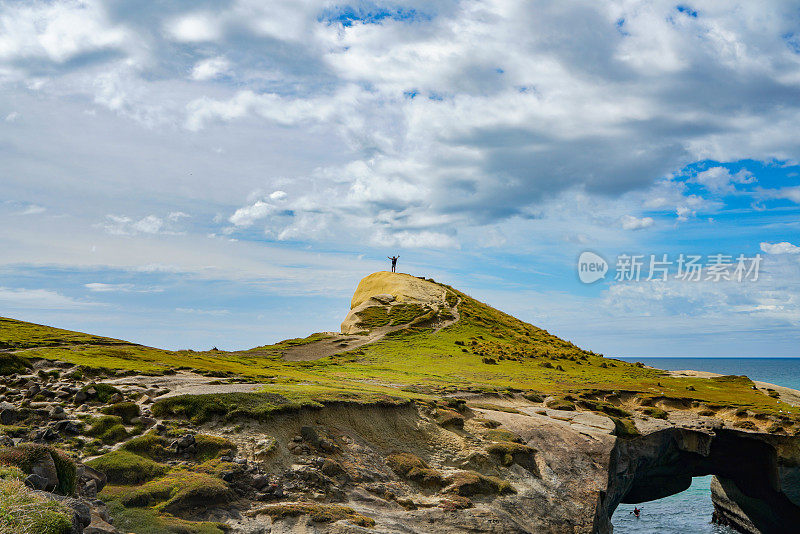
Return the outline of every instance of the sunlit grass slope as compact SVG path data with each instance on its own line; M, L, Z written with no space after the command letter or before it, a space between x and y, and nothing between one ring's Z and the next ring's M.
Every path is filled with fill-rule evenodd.
M440 284L450 306L458 302L459 321L449 327L438 330L424 324L394 332L375 343L314 361L290 362L282 359L285 350L298 345L314 343L326 338L327 334L315 334L303 339L293 339L244 351L168 351L7 319L0 320L0 346L10 351L0 357L33 357L64 360L87 367L155 373L171 373L187 368L216 377L240 377L264 383L263 393L278 395L296 405L323 400L375 401L392 397L407 398L439 396L460 391L484 392L533 391L543 394L584 397L595 392L632 392L643 398L673 398L725 406L739 406L770 414L781 410L795 414L799 411L755 389L751 380L741 377L727 377L715 380L696 378L670 378L662 371L609 358L580 348L543 330L490 307L449 286Z

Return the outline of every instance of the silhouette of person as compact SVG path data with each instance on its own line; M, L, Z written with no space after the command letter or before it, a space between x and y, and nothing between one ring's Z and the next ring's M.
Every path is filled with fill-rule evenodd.
M387 258L391 260L391 272L396 272L396 266L399 255L395 256L392 256Z

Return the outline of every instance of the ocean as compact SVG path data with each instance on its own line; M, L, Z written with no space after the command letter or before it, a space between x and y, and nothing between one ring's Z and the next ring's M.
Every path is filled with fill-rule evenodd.
M683 492L669 497L637 505L643 512L638 520L630 513L635 505L621 504L612 517L615 534L737 534L727 527L719 527L710 523L713 510L710 494L710 486L711 476L695 478L690 488ZM641 361L647 365L666 370L694 369L724 374L746 375L750 378L800 390L800 358L620 358L629 361Z

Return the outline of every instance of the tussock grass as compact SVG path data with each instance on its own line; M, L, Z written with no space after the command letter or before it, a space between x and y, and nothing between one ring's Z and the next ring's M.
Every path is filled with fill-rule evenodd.
M76 465L62 450L46 445L27 443L13 447L9 447L0 449L0 466L14 467L26 474L31 474L34 467L49 456L53 460L58 478L58 485L55 491L60 494L69 496L74 493L76 481Z
M72 533L71 511L64 505L38 495L26 487L21 480L14 478L0 479L0 533L7 534L68 534Z

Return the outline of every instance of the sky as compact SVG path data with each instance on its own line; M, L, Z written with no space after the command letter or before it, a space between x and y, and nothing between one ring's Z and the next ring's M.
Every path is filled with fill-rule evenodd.
M399 254L399 271L436 279L590 350L610 356L800 356L800 1L706 1L687 4L655 0L334 2L326 1L5 1L0 1L0 315L169 348L243 349L313 332L338 330L359 279L388 265L387 255ZM577 259L588 250L607 263L606 275L590 284L580 281ZM699 280L685 279L681 257L700 265ZM626 276L625 257L642 264L641 277ZM735 276L738 264L749 265L749 276Z

